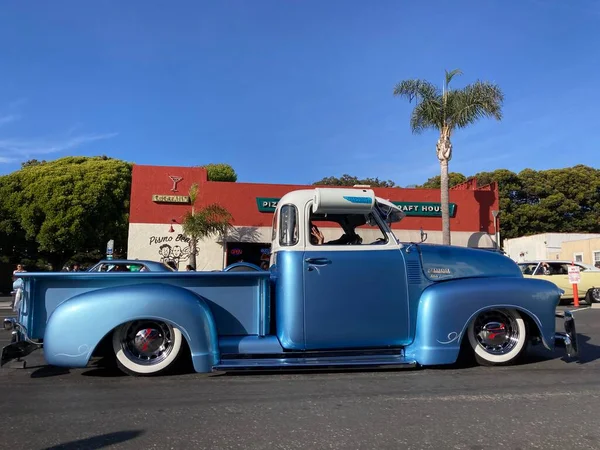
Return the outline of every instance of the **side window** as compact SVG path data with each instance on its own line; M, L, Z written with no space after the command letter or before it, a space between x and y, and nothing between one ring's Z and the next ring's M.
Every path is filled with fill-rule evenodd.
M568 265L560 263L541 263L535 275L564 275L568 274Z
M381 227L373 214L335 214L319 215L311 214L307 229L309 243L314 246L323 245L378 245L387 243L388 240L387 235Z
M272 235L271 242L275 242L276 239L278 234L278 220L279 216L278 211L277 209L276 211L273 218L272 229Z
M522 263L524 264L519 264L519 266L523 275L533 275L534 272L537 266L537 264L528 264Z
M298 222L297 218L298 216L296 207L293 205L284 205L280 210L280 245L285 246L292 246L297 244L298 240Z

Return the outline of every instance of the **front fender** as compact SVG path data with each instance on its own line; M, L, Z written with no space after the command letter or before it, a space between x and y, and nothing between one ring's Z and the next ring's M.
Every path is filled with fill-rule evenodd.
M102 289L74 296L59 305L49 317L44 336L44 353L46 361L51 365L67 367L85 367L98 343L116 327L124 323L139 319L155 319L165 321L180 329L190 348L194 367L197 372L209 372L219 359L218 341L215 323L210 310L203 298L184 288L160 283L121 286Z
M476 278L447 281L429 286L422 293L418 307L415 340L406 350L408 356L413 358L422 365L450 364L456 361L460 350L462 339L470 322L483 310L493 308L514 308L529 315L539 329L543 344L551 350L554 345L555 323L555 310L560 298L561 292L554 284L543 280L516 278Z

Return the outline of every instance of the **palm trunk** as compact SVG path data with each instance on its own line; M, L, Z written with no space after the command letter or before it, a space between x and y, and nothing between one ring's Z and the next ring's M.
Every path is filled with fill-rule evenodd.
M451 245L450 221L449 214L449 186L448 165L448 161L445 159L440 161L441 171L441 204L442 226L442 236L444 245Z
M194 235L191 239L190 244L191 245L190 264L194 270L195 272L196 268L197 243L197 239Z
M442 228L442 235L443 245L451 245L450 219L449 214L449 183L448 164L452 155L452 146L449 134L449 130L443 129L436 146L437 156L440 162L441 204Z

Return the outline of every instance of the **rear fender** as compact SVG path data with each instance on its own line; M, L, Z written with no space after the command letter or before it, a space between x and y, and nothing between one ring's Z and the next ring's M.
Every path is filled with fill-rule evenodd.
M219 358L216 326L210 310L204 299L193 292L176 286L157 283L106 288L74 296L59 305L49 317L44 336L44 353L46 361L51 365L67 367L85 367L96 347L105 336L121 324L138 319L155 319L169 323L181 331L189 346L195 371L200 372L210 372L213 365L217 363Z
M422 292L418 307L415 340L406 350L407 354L423 365L451 364L457 360L462 340L466 333L468 325L481 311L494 308L508 308L515 309L529 316L538 328L544 346L551 350L554 346L555 322L555 309L562 293L553 283L543 280L519 278L473 278L449 281L429 286Z

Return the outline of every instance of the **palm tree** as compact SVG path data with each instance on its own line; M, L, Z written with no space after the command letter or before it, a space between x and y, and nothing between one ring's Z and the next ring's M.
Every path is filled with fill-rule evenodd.
M190 202L192 206L191 211L185 214L182 224L184 234L190 238L190 265L196 270L196 265L197 245L199 240L215 234L225 234L231 227L232 217L228 210L221 206L215 203L196 211L195 204L198 194L198 184L193 184L189 191Z
M490 117L501 121L502 115L501 109L504 97L500 88L496 85L488 82L478 81L461 89L450 89L450 83L453 77L462 73L458 68L449 72L445 70L445 81L441 89L428 81L417 79L403 80L394 87L394 95L405 98L416 103L411 115L410 126L413 133L418 134L428 129L435 129L440 133L436 146L437 157L441 167L441 204L443 245L451 245L449 211L448 164L452 156L452 146L450 138L456 129L466 127L485 117Z

